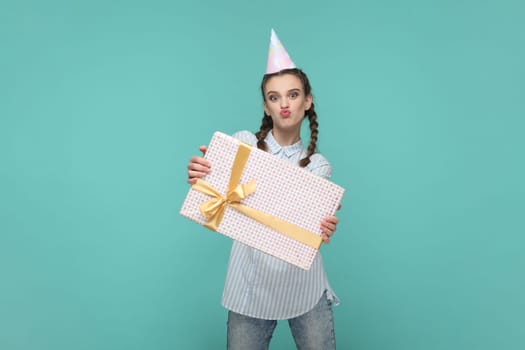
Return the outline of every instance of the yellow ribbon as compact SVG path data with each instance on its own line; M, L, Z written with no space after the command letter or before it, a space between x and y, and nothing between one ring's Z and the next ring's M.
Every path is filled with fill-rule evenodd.
M268 214L239 203L250 194L255 192L255 181L253 180L243 185L239 184L240 178L252 148L248 144L241 143L237 151L235 159L233 163L228 190L225 196L222 195L204 180L200 179L192 186L193 189L212 197L212 199L200 205L200 212L208 219L204 226L214 231L217 230L222 220L226 207L229 206L234 208L245 215L266 226L286 236L310 246L319 250L322 241L321 237L312 232Z

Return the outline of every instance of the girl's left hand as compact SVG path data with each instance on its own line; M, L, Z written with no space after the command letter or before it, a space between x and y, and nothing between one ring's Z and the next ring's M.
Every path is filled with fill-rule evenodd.
M339 220L336 216L329 216L324 219L321 223L321 229L323 242L327 244L330 243L330 239L333 235L335 233L337 224L338 224ZM336 209L339 210L341 206L340 206Z
M330 241L330 239L334 233L336 229L336 226L339 220L336 216L329 216L322 221L321 224L322 240L323 238L324 243L328 244Z

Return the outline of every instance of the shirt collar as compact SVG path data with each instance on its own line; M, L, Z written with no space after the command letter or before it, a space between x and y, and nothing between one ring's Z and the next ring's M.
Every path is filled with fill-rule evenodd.
M280 146L274 137L272 131L269 131L265 139L266 144L267 142L269 152L274 155L278 153L282 150L287 157L290 157L303 150L303 145L301 139L300 139L295 143L291 145L285 146Z

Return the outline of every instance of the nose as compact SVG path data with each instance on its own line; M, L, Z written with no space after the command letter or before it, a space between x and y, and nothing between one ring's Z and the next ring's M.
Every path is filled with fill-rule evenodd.
M288 98L285 97L280 99L280 105L281 109L284 109L289 107L289 103Z

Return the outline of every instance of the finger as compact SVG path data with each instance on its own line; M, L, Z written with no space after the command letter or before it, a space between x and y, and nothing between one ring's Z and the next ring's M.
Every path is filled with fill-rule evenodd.
M326 229L322 231L322 234L328 238L332 237L334 235L334 231L328 230L330 229Z
M207 150L207 146L203 145L202 144L199 148L199 149L202 153L204 156Z
M323 241L325 244L329 244L330 242L330 238L326 235L324 234L321 236Z
M192 171L205 173L206 174L210 172L210 168L204 165L196 163L189 163L187 169L188 167L188 171Z
M338 217L334 216L328 216L330 217L326 217L322 222L324 224L332 223L333 224L337 224L339 221Z
M191 177L193 178L188 178L187 180L187 184L188 183L192 185L196 184L198 179L200 178L198 177Z
M187 166L188 170L194 170L209 171L211 167L211 164L203 158L197 157L192 157L189 162Z
M336 225L331 223L322 223L321 226L321 232L329 237L331 237L334 233L336 229Z
M211 167L211 166L210 162L203 158L198 156L194 156L190 158L188 165L188 167L193 164L196 164L201 165L205 167Z
M331 217L333 218L327 218L322 221L321 224L322 227L327 227L334 228L334 231L338 223L338 219L335 217Z
M206 174L207 176L207 172L194 170L189 170L188 173L188 178L190 179L194 178L196 179L204 177Z
M336 230L336 224L330 223L329 222L326 226L327 229L333 232L334 231Z

